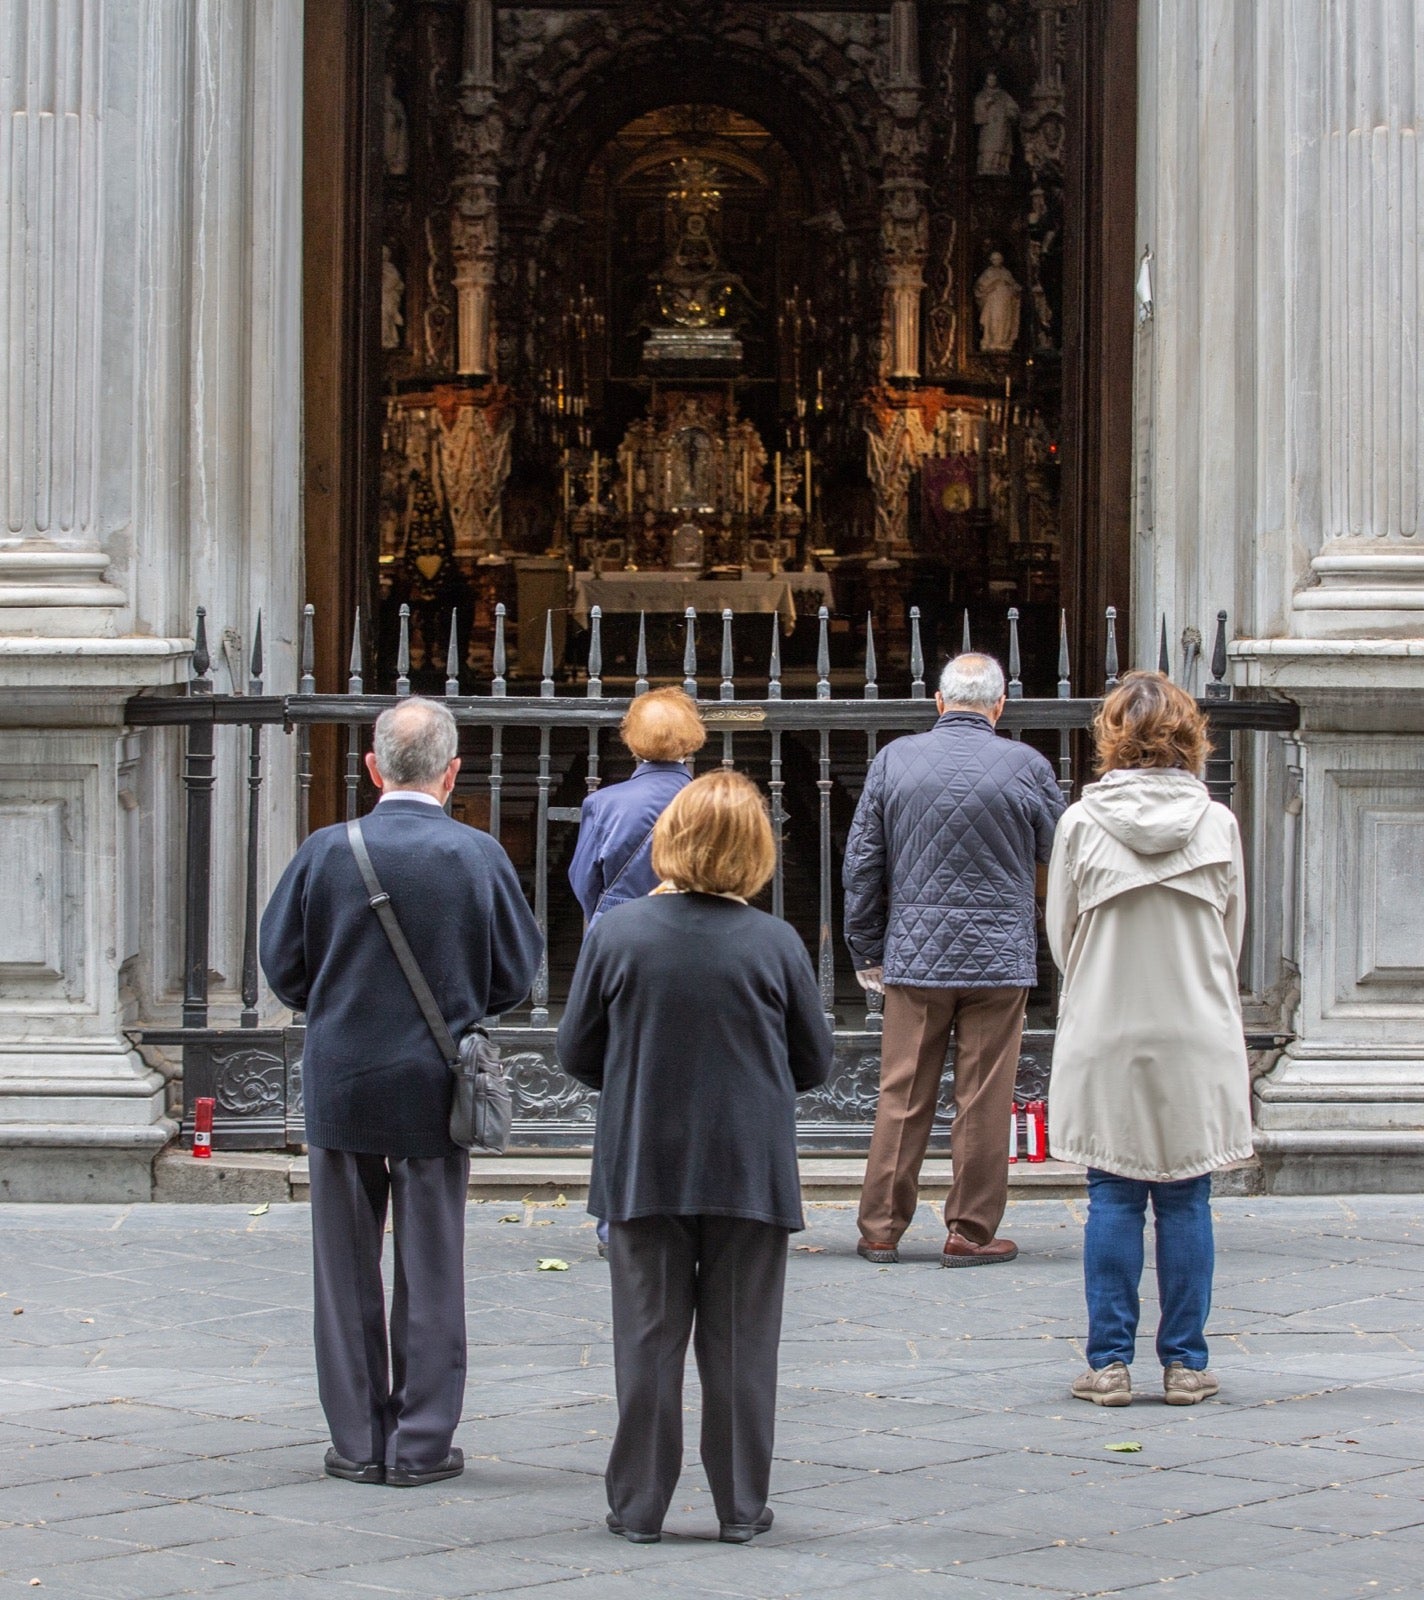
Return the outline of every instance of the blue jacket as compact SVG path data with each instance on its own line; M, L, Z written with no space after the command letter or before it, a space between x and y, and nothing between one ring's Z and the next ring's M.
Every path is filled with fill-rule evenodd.
M306 1012L303 1078L307 1140L318 1147L399 1157L432 1157L453 1153L447 1126L453 1080L368 900L343 824L317 830L301 845L272 894L259 928L262 965L274 994L286 1005ZM495 840L419 800L383 800L362 825L374 867L449 1029L456 1038L487 1015L503 1013L526 996L537 969L544 943L509 858Z
M674 762L640 762L629 780L601 788L583 800L576 849L569 870L569 879L590 928L612 906L647 895L658 883L651 865L651 828L675 795L692 780L685 764Z
M985 716L953 710L942 715L928 733L896 739L875 757L852 824L843 867L846 939L858 970L881 964L886 984L910 987L980 988L1032 986L1036 979L1035 862L1048 862L1055 825L1065 806L1048 760L1028 745L998 736Z

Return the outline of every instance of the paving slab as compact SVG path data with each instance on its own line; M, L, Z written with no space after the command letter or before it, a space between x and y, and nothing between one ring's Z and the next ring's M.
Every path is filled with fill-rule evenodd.
M530 1196L470 1203L468 1218L470 1378L460 1437L470 1465L462 1480L409 1492L336 1483L320 1474L326 1440L310 1357L310 1219L303 1205L0 1206L0 1600L22 1593L137 1600L215 1593L229 1600L451 1600L502 1593L551 1600L692 1600L697 1597L992 1600L1171 1592L1174 1600L1348 1600L1355 1595L1418 1594L1424 1498L1424 1229L1410 1197L1218 1198L1218 1269L1211 1337L1222 1397L1189 1411L1164 1407L1151 1342L1156 1309L1148 1266L1134 1406L1114 1413L1073 1402L1066 1388L1082 1364L1081 1197L1015 1199L1005 1226L1023 1253L1000 1270L949 1274L937 1265L942 1226L930 1204L920 1209L900 1266L876 1270L856 1257L853 1206L817 1198L790 1259L771 1532L747 1548L722 1547L696 1448L699 1387L688 1373L685 1469L660 1546L630 1548L603 1529L602 1471L615 1420L606 1265L597 1260L589 1218L542 1187ZM569 1261L567 1274L538 1271L546 1255Z

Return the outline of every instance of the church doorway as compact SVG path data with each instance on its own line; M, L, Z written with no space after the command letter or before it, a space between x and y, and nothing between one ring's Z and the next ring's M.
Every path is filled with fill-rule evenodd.
M489 680L496 606L506 607L510 691L537 690L549 617L559 665L582 665L593 574L606 583L609 693L631 672L636 612L647 611L653 676L681 677L672 580L778 581L799 618L786 646L788 694L813 670L815 610L829 606L834 670L853 676L872 614L886 684L908 670L906 614L918 606L931 656L958 649L966 610L974 643L1003 650L1008 606L1020 608L1027 693L1054 692L1060 612L1067 615L1075 681L1097 682L1106 605L1130 606L1128 529L1134 252L1135 6L1128 0L924 6L901 0L813 9L679 1L585 6L307 0L306 85L306 566L322 685L344 684L358 606L368 687L395 679L399 607L410 607L410 680L437 690L453 672L470 692ZM765 630L738 618L738 654L750 673ZM336 792L318 754L313 812L323 816ZM451 609L459 616L458 660L446 660Z

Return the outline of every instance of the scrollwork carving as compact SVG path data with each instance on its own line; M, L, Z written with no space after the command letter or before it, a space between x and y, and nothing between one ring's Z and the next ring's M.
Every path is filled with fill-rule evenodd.
M242 1050L226 1056L216 1068L214 1075L214 1095L221 1110L233 1115L252 1116L278 1109L285 1103L286 1068L280 1057L264 1051Z

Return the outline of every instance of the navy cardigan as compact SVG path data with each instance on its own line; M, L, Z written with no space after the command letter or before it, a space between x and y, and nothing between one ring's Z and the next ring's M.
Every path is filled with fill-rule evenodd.
M303 1075L307 1140L318 1147L399 1157L436 1157L454 1152L447 1131L452 1079L367 898L343 823L316 831L302 844L277 885L261 920L261 962L273 992L291 1008L307 1012ZM541 958L542 940L509 858L494 838L451 819L442 809L417 800L389 799L362 822L374 867L450 1030L457 1037L484 1017L505 1012L526 996Z

